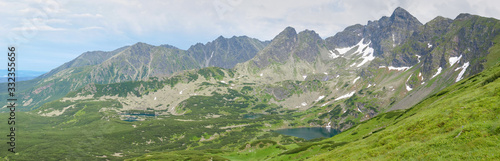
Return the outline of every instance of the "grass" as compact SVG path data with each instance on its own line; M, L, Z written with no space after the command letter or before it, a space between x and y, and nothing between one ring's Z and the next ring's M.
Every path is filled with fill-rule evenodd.
M374 118L334 137L330 140L352 140L352 142L316 157L312 160L368 160L405 160L409 159L424 160L496 160L500 158L500 147L498 143L500 139L500 105L500 79L495 75L500 69L500 64L494 68L486 71L474 77L462 81L444 90L449 91L431 96L405 112L389 113ZM382 131L381 126L385 126ZM482 82L490 82L485 84Z

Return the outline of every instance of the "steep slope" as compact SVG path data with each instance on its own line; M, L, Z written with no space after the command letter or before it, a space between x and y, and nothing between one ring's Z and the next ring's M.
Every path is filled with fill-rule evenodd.
M155 159L166 159L170 157L196 157L238 160L371 160L492 160L498 160L500 156L497 152L500 148L498 141L500 137L500 105L500 63L484 71L479 74L463 80L431 96L409 109L384 113L351 128L331 138L297 143L273 143L263 139L245 143L238 149L231 151L219 152L196 150L186 153L175 151L155 153L149 153L130 160Z
M125 46L108 52L104 51L98 51L86 52L82 54L76 58L52 70L51 71L40 76L41 79L46 78L51 76L66 69L79 67L95 65L99 64L113 56L128 48L130 46Z
M376 21L368 21L368 24L363 26L358 24L348 27L343 31L338 33L334 36L325 39L326 43L330 49L347 47L352 46L359 42L362 39L370 40L372 44L371 46L375 51L375 56L384 57L390 55L393 48L405 42L412 34L415 31L423 24L408 12L402 8L397 7L389 18L385 16Z
M292 80L296 81L313 80L321 81L324 88L332 90L324 97L325 103L320 106L325 106L331 111L341 111L340 114L328 112L328 115L313 119L316 125L325 125L331 122L335 128L344 129L348 128L356 122L368 119L383 111L409 108L428 96L441 90L463 79L482 71L484 64L491 64L498 61L498 53L490 52L500 35L499 20L466 14L462 14L453 19L438 17L423 25L414 17L402 8L397 8L390 17L384 17L375 21L369 21L367 25L354 25L349 27L333 36L323 40L313 31L304 31L297 33L293 28L288 27L275 37L270 44L249 61L236 66L235 70L244 75L254 77L256 81L272 84ZM296 97L282 97L280 91L270 90L269 94L281 101L294 102L284 106L290 108L296 107L300 103ZM317 107L308 100L300 100L306 104L305 109ZM351 98L346 100L342 100L337 98Z
M308 81L315 80L321 82L321 87L331 91L324 94L322 104L317 104L313 101L305 99L308 95L295 94L291 96L283 97L281 89L273 87L268 90L269 94L273 95L276 101L290 103L280 103L285 107L290 108L301 107L302 110L319 107L325 108L325 115L319 118L311 113L308 118L310 125L325 125L331 123L333 128L346 129L360 121L370 118L383 111L408 94L411 90L405 89L407 79L411 74L408 67L397 68L392 66L384 68L379 68L379 64L388 60L397 60L393 53L394 49L408 40L412 34L416 32L422 24L402 8L397 8L392 15L373 22L369 22L366 26L360 25L354 25L335 35L324 40L314 31L307 30L297 33L294 28L288 27L276 36L270 44L249 61L238 65L235 68L240 74L255 78L255 81L271 84L280 84L287 81ZM406 61L414 59L402 58Z
M379 126L374 126L377 119L370 120L330 139L334 141L348 141L351 143L331 150L311 160L331 159L364 160L368 158L378 160L422 159L465 160L473 159L484 160L496 160L500 158L498 141L500 137L500 105L500 70L500 63L495 67L451 86L428 98L386 122L376 124ZM371 125L365 127L363 124Z
M304 80L304 76L309 74L315 71L319 73L325 72L329 69L323 67L334 66L331 62L323 62L322 59L328 59L329 55L327 48L325 48L324 41L315 31L307 30L297 33L293 27L287 27L274 38L272 39L271 43L250 60L244 63L239 64L234 68L238 71L252 77L261 77L265 78L264 81L273 82L287 80Z
M168 76L176 72L178 72L191 69L200 68L200 67L193 58L187 55L186 52L178 49L166 48L162 46L158 47L142 43L138 43L103 62L92 69L89 74L92 83L112 83L126 81L133 81L149 79L149 77L159 77Z
M161 78L170 76L174 73L192 69L197 69L206 66L213 66L232 67L234 64L246 61L253 57L253 56L268 43L244 36L227 39L221 37L205 45L200 44L194 46L188 51L181 50L171 45L165 45L155 46L143 43L137 43L130 46L126 46L109 52L97 51L84 53L78 57L43 75L33 80L23 82L19 82L18 97L24 100L18 109L22 111L35 109L39 107L44 103L59 99L68 93L91 83L103 84L130 81L148 80L151 77L157 77ZM211 51L216 54L211 60L205 60L207 52ZM6 93L0 97L7 97Z
M192 46L187 50L188 55L192 57L199 63L201 67L213 67L232 68L238 63L244 62L254 57L256 53L263 49L267 44L266 42L262 42L259 40L243 36L227 38L220 36L215 40L211 42L204 44L199 43Z
M418 61L413 66L414 72L407 84L410 88L416 89L411 96L407 96L401 101L395 104L392 109L401 109L410 107L424 98L428 95L436 92L462 79L480 72L485 68L486 64L490 64L498 62L498 52L489 52L497 44L500 37L500 22L495 19L466 14L461 14L453 20L438 17L429 22L420 29L405 43L395 49L394 55L398 55L404 60L405 58L411 62ZM493 59L486 59L491 56Z

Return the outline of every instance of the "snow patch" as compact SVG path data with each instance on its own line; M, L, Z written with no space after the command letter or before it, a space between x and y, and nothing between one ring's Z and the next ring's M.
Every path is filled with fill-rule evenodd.
M452 66L456 63L459 62L462 56L461 54L459 57L450 57L449 60L450 66Z
M329 102L322 104L321 107L322 107L330 103L331 102Z
M158 99L156 98L158 97L154 97L154 100Z
M348 98L354 95L355 93L355 91L352 91L352 92L341 96L335 99L335 101L342 99Z
M427 44L428 48L431 48L433 45L429 43Z
M437 74L434 74L431 78L431 79L435 77L441 73L442 69L443 68L439 67L436 73Z
M227 84L225 81L219 81L222 83Z
M328 75L328 73L326 72L323 73L326 75Z
M366 87L369 88L373 85L370 84Z
M361 43L363 42L363 38L359 43L353 46L342 48L336 48L335 50L339 52L339 55L343 55L347 53L349 51L357 46Z
M331 128L331 120L326 127L327 128Z
M421 85L425 84L425 82L422 82Z
M358 79L360 79L359 75L358 77L353 80L353 84L355 84Z
M261 78L263 75L263 73L260 73Z
M350 47L340 48L336 48L335 50L339 52L339 55L334 54L334 52L332 51L330 51L330 57L332 58L336 58L347 53L349 51L356 47L358 47L357 50L353 53L358 54L362 54L361 59L363 59L362 62L357 65L357 67L360 67L369 61L370 61L376 58L373 55L374 49L368 46L372 43L370 42L366 44L363 43L364 39L362 39L355 45ZM355 63L350 66L351 68L357 64Z
M381 68L386 68L386 66L379 66L379 70Z
M324 98L326 96L323 95L322 96L318 96L320 97L315 101L317 102Z
M417 57L418 63L422 62L420 60L421 56L420 55L416 55Z
M412 76L413 75L410 75L407 80L405 84L406 88L407 91L411 91L413 89L411 87L407 85L407 84L409 80Z
M465 62L463 66L456 69L455 71L459 71L457 70L462 69L462 71L461 71L456 79L456 83L457 82L463 79L463 76L469 65L469 62Z
M359 108L358 106L357 110L362 113L362 112Z
M340 55L336 55L332 50L329 50L329 51L331 55L329 56L333 59L340 57L338 56Z
M340 75L336 75L336 78L340 77Z
M303 75L305 76L302 76L304 80L307 78L307 75Z
M374 55L373 57L374 49L368 46L372 43L370 42L366 44L363 44L363 39L358 43L359 45L358 50L355 52L362 54L361 59L363 59L362 62L357 65L357 67L360 67L366 63L375 59Z
M361 58L364 60L359 64L358 63L357 67L360 67L366 63L375 59L375 57L373 55L374 49L372 48L368 48L366 52L365 50L365 52Z
M304 102L300 104L303 106L307 106L307 104L308 103Z
M388 69L391 70L404 71L409 69L412 67L397 67L389 66Z

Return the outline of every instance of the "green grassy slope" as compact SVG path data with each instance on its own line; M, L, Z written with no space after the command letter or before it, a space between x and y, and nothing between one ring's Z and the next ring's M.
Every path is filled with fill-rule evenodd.
M313 160L394 160L410 159L425 160L435 159L450 160L479 159L494 160L500 158L500 113L500 68L500 63L493 68L462 81L430 97L398 116L393 120L381 124L374 118L345 132L330 139L334 141L352 141L350 143L313 158Z
M331 138L318 141L311 141L299 143L280 143L263 146L251 146L253 143L246 143L246 148L218 153L199 151L191 152L192 156L201 156L207 159L212 158L238 160L303 160L307 159L314 160L461 160L499 160L500 142L500 63L494 66L477 75L459 82L429 97L408 110L399 110L381 114L369 120L363 122ZM180 156L189 158L189 154L178 151L149 154L131 160L146 160L164 156Z

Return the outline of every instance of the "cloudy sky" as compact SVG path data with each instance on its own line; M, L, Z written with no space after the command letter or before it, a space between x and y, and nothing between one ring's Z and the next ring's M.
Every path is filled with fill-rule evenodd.
M314 30L324 38L331 36L349 26L355 24L365 24L370 20L376 20L383 16L389 16L395 8L399 6L403 7L424 24L438 15L454 19L459 13L468 13L500 19L500 2L496 0L418 0L311 0L307 1L285 0L254 0L250 1L236 0L170 0L166 1L154 0L40 0L1 0L0 5L0 45L7 53L7 46L12 45L16 46L18 51L18 69L25 70L48 71L73 59L85 51L103 50L108 51L127 45L131 45L137 42L143 42L154 45L169 44L185 49L198 42L205 43L213 40L220 36L228 37L245 35L263 40L270 40L287 26L291 26L300 31L306 29ZM6 62L6 56L1 56L1 61Z

